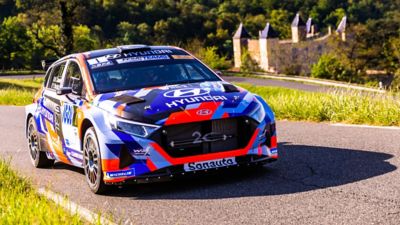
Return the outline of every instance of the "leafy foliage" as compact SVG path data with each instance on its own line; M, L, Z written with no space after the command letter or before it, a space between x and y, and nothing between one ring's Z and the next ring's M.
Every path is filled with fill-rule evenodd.
M346 43L337 42L331 46L338 51L332 53L353 71L353 76L363 76L367 69L385 70L393 76L398 69L398 59L392 45L399 45L393 39L398 38L400 30L400 2L389 0L376 1L366 0L305 0L301 1L277 0L252 0L248 1L236 0L193 0L189 1L153 0L138 0L134 1L118 0L89 1L77 0L0 0L0 69L34 69L40 67L39 59L55 57L61 57L67 53L134 43L155 44L169 44L181 46L190 46L194 40L201 40L203 52L213 52L230 60L233 55L231 38L241 21L252 36L256 37L267 21L278 31L281 39L291 38L290 24L295 14L299 11L304 21L310 16L316 24L318 32L326 32L328 25L336 27L342 16L347 15L349 26L347 31L349 39ZM298 65L294 65L290 70L297 70ZM214 46L217 48L212 50L205 48ZM201 52L199 48L196 52Z
M312 77L319 78L331 79L343 81L351 81L351 74L353 74L351 70L344 65L340 60L333 55L329 54L326 54L321 56L318 62L314 65L313 66L311 72Z
M221 57L217 54L217 47L213 46L214 47L201 48L197 54L200 59L209 66L214 69L219 69L224 70L222 69L227 69L230 67L230 63L227 61L225 56Z
M256 61L253 59L251 57L247 49L242 49L241 62L241 66L240 68L241 72L259 71L261 70L258 65Z

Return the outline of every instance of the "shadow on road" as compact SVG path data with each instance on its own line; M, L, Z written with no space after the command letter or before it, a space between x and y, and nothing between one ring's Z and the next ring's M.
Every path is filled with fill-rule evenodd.
M289 143L282 143L279 145L280 153L280 159L276 162L260 168L250 168L246 169L240 168L209 175L198 176L180 179L169 182L148 184L131 185L113 189L106 195L125 197L131 197L134 199L213 199L239 197L289 194L342 185L359 181L375 177L396 170L395 166L386 161L394 156L393 155L382 153L349 149L322 147L299 145L293 145Z

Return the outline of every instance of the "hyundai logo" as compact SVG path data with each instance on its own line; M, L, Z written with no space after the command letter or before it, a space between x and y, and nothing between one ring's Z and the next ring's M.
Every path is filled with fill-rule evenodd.
M181 88L183 89L172 90L164 93L164 96L170 98L175 98L190 97L203 95L208 94L211 92L208 90L197 88Z
M212 114L212 110L206 109L201 109L197 111L196 114L200 116L206 116Z

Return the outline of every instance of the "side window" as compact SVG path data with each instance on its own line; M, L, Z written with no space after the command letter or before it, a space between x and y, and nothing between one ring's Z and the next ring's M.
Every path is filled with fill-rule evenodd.
M80 95L82 94L82 89L83 85L81 73L79 66L76 62L72 61L69 62L66 72L66 75L63 87L71 87L72 89L73 94Z
M65 67L65 62L60 64L59 64L53 67L52 72L51 70L50 80L48 86L50 88L55 90L59 89L61 84L63 72Z
M45 75L44 81L43 85L44 83L44 87L47 87L47 84L48 82L53 68L52 67L48 69Z

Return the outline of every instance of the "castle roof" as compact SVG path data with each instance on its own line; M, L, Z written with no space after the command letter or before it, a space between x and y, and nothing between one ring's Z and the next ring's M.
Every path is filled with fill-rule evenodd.
M247 38L251 38L251 37L246 29L244 28L243 23L240 23L239 27L235 33L233 37L235 39Z
M266 23L266 24L265 28L261 31L259 31L259 38L265 39L268 38L278 38L279 36L278 32L275 31L270 24L271 23Z
M345 32L347 20L347 16L344 16L338 26L336 32L340 33Z
M306 25L302 19L301 18L299 13L298 12L292 22L291 26L294 27L306 26Z
M307 33L311 33L311 29L314 24L314 23L311 17L309 17L306 23L306 29Z

